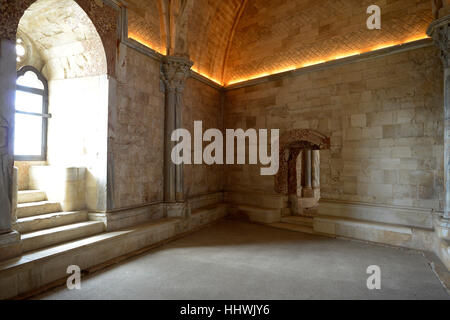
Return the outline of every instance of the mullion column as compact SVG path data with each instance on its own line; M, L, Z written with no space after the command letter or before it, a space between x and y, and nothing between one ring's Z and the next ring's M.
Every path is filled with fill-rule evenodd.
M312 180L312 153L311 149L308 149L304 151L305 157L305 186L303 190L303 197L305 198L309 198L313 197Z

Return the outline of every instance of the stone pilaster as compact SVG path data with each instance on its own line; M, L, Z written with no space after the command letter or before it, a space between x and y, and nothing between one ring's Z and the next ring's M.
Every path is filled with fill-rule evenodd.
M20 235L16 232L12 230L12 221L15 214L13 203L15 201L13 177L13 145L14 123L14 108L16 77L16 61L15 40L0 39L0 260L2 260L19 255L21 252Z
M13 169L13 134L15 89L16 75L16 63L15 42L12 40L1 39L0 42L0 130L0 234L6 233L11 231L12 199Z
M429 27L427 33L433 40L440 50L440 57L444 67L444 122L445 126L444 141L444 150L445 192L444 218L450 219L450 41L450 14L444 17L434 21Z
M164 84L165 90L165 154L164 161L165 165L164 172L164 197L166 203L175 203L184 201L183 180L183 166L174 164L171 158L171 154L176 142L171 141L171 136L174 130L182 128L183 91L193 63L186 58L180 57L169 56L164 58L162 63L161 78Z

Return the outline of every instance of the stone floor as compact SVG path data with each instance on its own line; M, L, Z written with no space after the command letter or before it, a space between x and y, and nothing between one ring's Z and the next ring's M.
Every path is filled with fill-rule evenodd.
M71 291L61 288L34 298L41 299L277 299L450 299L449 295L430 267L426 258L419 252L322 237L269 228L265 226L233 221L223 221L213 226L183 238L83 279L81 290ZM379 265L382 271L381 290L371 291L366 288L367 277L366 270L369 265Z

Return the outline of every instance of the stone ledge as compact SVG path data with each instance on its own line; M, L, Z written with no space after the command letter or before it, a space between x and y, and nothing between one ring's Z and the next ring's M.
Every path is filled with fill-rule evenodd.
M301 233L314 234L314 231L312 227L299 225L288 223L274 223L270 224L267 224L268 226L273 227L278 229L282 229Z
M95 221L101 221L105 223L107 231L114 231L135 226L140 224L158 220L164 217L163 203L157 203L137 208L127 209L122 211L102 213L89 213L89 219Z
M281 221L281 209L272 209L259 207L255 206L239 205L238 204L237 211L244 214L248 217L250 221L254 222L270 224L271 223L276 223Z
M434 251L437 237L433 231L396 225L357 220L348 218L326 216L314 217L314 231L319 234L335 237L340 237L361 240L376 243L427 251Z
M450 220L448 219L442 218L438 218L437 220L436 218L435 225L436 231L439 237L448 241L450 241Z
M225 191L225 202L230 204L237 205L245 205L254 206L272 209L282 209L288 207L288 197L283 195L278 194L274 194L254 192L241 192Z
M187 201L191 209L191 210L195 210L201 208L209 206L214 205L220 204L224 202L224 193L222 192L217 192L215 193L214 193L203 195L192 197Z
M443 239L442 238L439 244L439 247L437 251L439 257L444 264L450 272L450 241Z
M320 202L317 211L320 216L329 216L347 218L378 223L389 224L401 226L406 226L433 230L433 216L431 210L417 208L393 206L363 203L355 203L323 199Z

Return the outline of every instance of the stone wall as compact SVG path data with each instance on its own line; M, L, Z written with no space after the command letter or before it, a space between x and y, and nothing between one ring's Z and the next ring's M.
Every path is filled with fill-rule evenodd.
M117 72L117 93L115 105L110 104L109 143L109 151L110 157L109 161L110 183L112 194L112 202L109 209L118 209L125 208L163 201L163 187L164 183L163 172L164 144L164 95L160 87L160 62L146 56L121 44L119 49L120 55Z
M211 87L193 78L188 78L184 94L183 127L191 132L193 138L194 130L194 121L203 121L203 132L211 128L216 128L222 130L222 104L221 91ZM224 168L220 165L184 165L184 188L187 198L223 191L223 174Z
M16 161L15 163L14 161L14 166L18 168L18 190L29 190L29 171L31 166L43 166L47 164L45 161Z
M321 188L322 198L379 204L410 206L442 210L443 200L443 106L442 69L437 50L433 46L410 51L301 74L260 84L227 91L225 105L225 128L257 128L280 129L280 134L293 129L315 129L331 138L331 150L321 151ZM258 166L227 166L225 176L226 190L274 193L274 177L260 177Z

